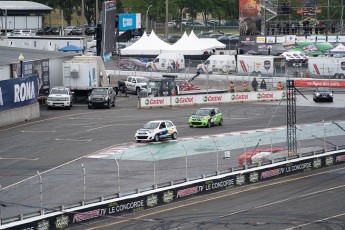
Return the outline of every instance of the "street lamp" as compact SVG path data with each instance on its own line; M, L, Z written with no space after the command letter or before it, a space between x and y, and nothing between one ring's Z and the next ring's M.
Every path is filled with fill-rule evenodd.
M23 71L23 62L25 58L24 58L23 54L20 54L18 58L19 62L20 62L20 66L21 76L22 78L24 76Z
M152 5L149 5L146 12L146 24L145 22L146 29L147 33L148 32L148 28L147 30L148 26L148 14L149 10Z

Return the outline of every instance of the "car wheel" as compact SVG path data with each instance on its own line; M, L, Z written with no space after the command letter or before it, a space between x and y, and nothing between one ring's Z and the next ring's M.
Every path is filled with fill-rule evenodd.
M332 98L328 101L333 102L333 98Z
M152 72L152 67L148 67L147 70L148 72Z
M209 119L206 127L209 128L211 127L211 121Z
M175 131L172 135L172 139L175 140L177 139L177 133Z
M195 126L189 125L190 128L193 128Z
M154 142L158 142L160 139L157 133L154 137Z
M72 106L69 106L65 108L68 110L70 110Z
M47 106L47 109L50 110L51 108L51 106Z
M219 123L220 126L223 125L223 120L222 117Z
M88 105L88 109L92 109L92 106Z

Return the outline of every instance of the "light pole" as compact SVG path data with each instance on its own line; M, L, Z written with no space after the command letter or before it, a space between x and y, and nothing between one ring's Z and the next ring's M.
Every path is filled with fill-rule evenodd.
M148 14L149 10L152 5L149 5L146 12L146 23L145 21L146 32L148 32Z
M24 58L23 54L20 54L18 58L18 59L20 63L20 77L23 77L24 76L23 71L23 62L25 58Z
M165 1L166 9L166 14L165 29L165 38L168 39L168 22L169 18L168 9L169 1L167 0Z
M326 152L326 135L325 122L326 121L322 120L323 124L323 132L324 136L323 140L324 138L323 142L324 148L324 152Z

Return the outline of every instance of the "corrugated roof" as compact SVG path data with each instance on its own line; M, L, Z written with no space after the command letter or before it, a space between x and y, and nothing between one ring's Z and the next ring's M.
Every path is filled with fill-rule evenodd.
M5 10L5 9L10 10L52 10L52 8L43 4L29 1L0 1L0 9Z
M4 46L0 46L0 66L7 65L13 63L19 63L18 58L20 54L23 54L25 60L33 60L50 59L58 57L72 57L77 55L79 54L73 53L69 53L53 51L49 51L30 49L11 47Z

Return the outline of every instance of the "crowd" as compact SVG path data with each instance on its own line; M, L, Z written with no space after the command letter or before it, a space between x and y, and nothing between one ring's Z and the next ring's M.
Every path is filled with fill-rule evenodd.
M251 83L251 89L249 89L249 85L247 81L244 81L242 87L240 87L236 90L236 86L234 82L232 80L229 85L230 89L231 94L232 93L236 91L240 92L243 91L243 92L258 91L266 91L267 89L267 85L265 79L262 79L260 85L259 84L256 78L254 77ZM277 84L276 89L277 90L284 90L284 85L283 85L280 80Z
M326 34L324 35L330 34L328 33L334 34L336 30L336 23L334 22L327 23L325 22L318 22L316 25L312 24L308 21L305 21L301 23L299 22L281 22L283 23L276 22L278 23L268 22L266 24L266 35L303 35L322 34Z

